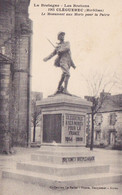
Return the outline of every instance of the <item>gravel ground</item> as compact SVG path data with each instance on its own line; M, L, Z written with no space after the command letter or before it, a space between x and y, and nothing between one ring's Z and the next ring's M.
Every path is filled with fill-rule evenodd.
M8 155L0 155L0 195L51 195L82 195L110 195L108 194L113 195L118 194L116 195L122 194L122 187L120 183L114 184L110 184L99 186L87 187L89 186L80 186L79 188L75 189L54 189L46 188L28 183L24 183L20 181L17 181L9 179L2 179L2 170L11 168L12 166L13 168L16 166L16 162L18 162L30 160L30 154L35 152L35 151L39 149L35 148L15 148L16 152L16 154L7 156ZM111 168L110 170L113 172L118 173L122 173L122 151L109 150L99 149L94 149L93 153L94 153L96 157L96 162L101 163L109 164Z

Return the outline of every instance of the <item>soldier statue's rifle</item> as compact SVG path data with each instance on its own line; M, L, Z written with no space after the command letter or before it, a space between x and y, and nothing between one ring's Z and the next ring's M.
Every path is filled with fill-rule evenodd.
M51 45L55 48L57 47L47 38L47 39Z

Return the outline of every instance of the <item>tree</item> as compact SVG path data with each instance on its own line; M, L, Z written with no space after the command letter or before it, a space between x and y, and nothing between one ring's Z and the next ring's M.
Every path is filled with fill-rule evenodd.
M119 90L122 91L122 81L121 72L117 74L116 73L115 77L117 85Z
M95 118L95 114L102 108L103 104L106 99L110 94L110 92L112 88L116 83L117 82L113 79L115 74L115 72L109 79L104 75L106 74L100 74L96 73L93 75L91 75L88 77L89 79L83 76L83 79L84 77L89 91L91 95L89 96L85 96L85 97L88 101L92 102L91 111L91 137L90 146L90 150L93 150L94 140L94 128ZM109 92L104 92L105 90ZM101 92L102 90L102 94Z
M40 119L41 111L40 110L36 105L36 99L32 99L31 106L32 108L31 121L33 125L33 142L35 142L36 132L36 128L39 123Z

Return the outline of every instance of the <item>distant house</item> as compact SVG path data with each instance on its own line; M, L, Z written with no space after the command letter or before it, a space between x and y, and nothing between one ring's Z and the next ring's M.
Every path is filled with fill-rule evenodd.
M100 95L100 97L104 94L106 98L105 99L100 110L99 110L95 116L95 120L94 122L95 126L94 133L94 145L108 146L112 147L114 146L118 147L122 147L122 94L116 95L112 95L109 93L102 92ZM87 144L90 143L91 122L91 113L88 113L87 120L88 120L87 129Z

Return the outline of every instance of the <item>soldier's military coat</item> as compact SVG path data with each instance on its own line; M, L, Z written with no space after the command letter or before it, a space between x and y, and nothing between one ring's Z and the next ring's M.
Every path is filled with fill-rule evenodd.
M61 68L63 72L64 73L69 76L70 76L69 70L71 66L74 68L75 68L75 66L73 62L71 57L70 44L69 42L61 42L63 43L59 43L55 50L47 57L48 59L48 60L53 57L53 56L58 55L58 56L55 61L54 64L57 67L61 67Z

